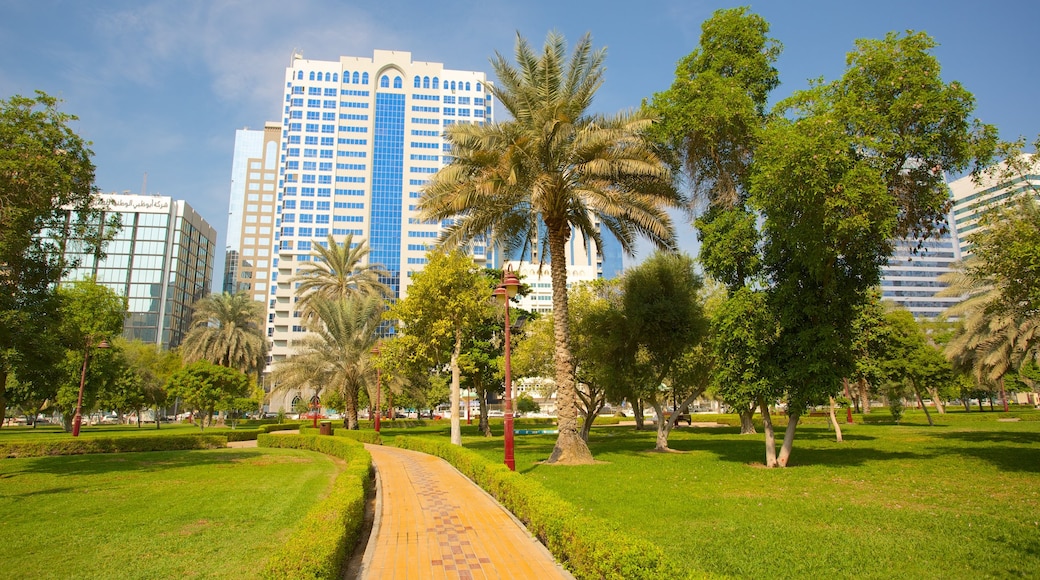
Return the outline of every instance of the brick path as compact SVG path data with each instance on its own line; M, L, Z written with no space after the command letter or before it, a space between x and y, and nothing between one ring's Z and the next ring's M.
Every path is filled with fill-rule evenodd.
M440 458L397 448L367 445L377 472L380 491L371 538L364 555L359 578L364 579L519 579L574 579L556 563L551 555L512 515L481 489Z

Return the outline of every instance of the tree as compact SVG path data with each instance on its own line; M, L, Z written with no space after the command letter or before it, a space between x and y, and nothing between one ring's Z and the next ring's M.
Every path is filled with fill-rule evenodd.
M867 290L877 284L881 270L897 237L923 238L932 233L946 212L948 194L942 170L956 172L979 166L992 152L994 129L970 122L974 99L958 83L942 83L938 61L929 53L935 43L924 34L911 32L904 35L890 34L883 40L860 40L848 59L843 79L800 92L780 104L757 149L751 181L751 205L763 215L764 263L768 279L770 304L778 316L780 330L775 350L777 360L786 361L777 379L787 386L788 427L776 466L787 465L799 417L809 406L823 404L840 389L841 379L852 372L850 327Z
M100 255L106 236L83 236L89 223L99 223L101 214L96 204L92 155L89 144L74 132L71 125L78 118L59 110L59 100L37 91L34 98L16 96L0 101L0 426L3 422L7 405L6 391L7 377L13 373L20 374L22 387L51 381L62 354L52 331L58 307L54 287L73 264L64 263L62 248L70 238L84 239L82 253ZM68 214L66 208L72 209L72 223L66 226Z
M358 295L334 300L319 298L312 301L310 307L315 316L308 324L309 334L301 339L294 355L276 364L273 376L277 390L296 389L308 389L319 397L324 389L337 391L345 405L344 425L351 430L358 429L358 406L361 389L375 383L376 377L372 349L376 344L385 304L379 295Z
M924 333L909 311L902 309L891 309L885 316L887 331L885 335L885 357L882 363L882 369L887 379L895 384L906 383L924 411L930 426L935 424L924 403L922 393L928 393L938 409L941 404L939 388L953 383L955 377L953 369L940 351L929 343Z
M674 247L674 230L665 208L680 202L668 168L644 135L652 120L645 112L624 113L609 117L588 114L593 97L602 82L605 51L594 51L587 35L579 41L569 59L565 59L566 43L562 36L551 32L540 55L519 35L516 44L516 67L498 53L491 61L499 82L486 88L510 114L513 120L484 124L457 124L448 128L446 135L454 161L437 173L425 189L418 206L425 219L456 219L443 235L440 244L451 248L485 234L507 250L537 250L541 260L549 262L552 281L555 342L555 375L559 436L548 463L590 463L593 457L578 432L574 373L568 322L566 247L572 233L603 248L603 231L613 235L628 254L632 252L637 234L642 234L658 247Z
M165 387L173 373L183 366L178 351L162 350L158 345L137 340L130 341L118 340L116 344L128 370L134 374L139 382L142 396L140 400L141 408L136 408L139 427L143 408L151 408L155 417L156 429L160 428L160 413L167 400Z
M488 316L491 308L491 289L486 278L469 257L458 250L448 253L432 249L427 255L428 264L413 277L407 297L394 304L386 314L386 318L399 321L402 333L413 337L414 357L433 363L442 363L446 352L451 372L451 443L461 446L461 427L459 414L461 369L460 362L464 340L479 322Z
M180 347L182 358L188 363L204 360L249 374L259 374L266 364L267 340L264 331L265 304L253 300L245 293L231 294L226 292L221 294L212 294L195 304L191 326Z
M675 79L669 90L654 95L650 107L662 121L655 126L654 135L677 154L697 196L708 201L710 208L705 224L710 223L711 209L722 211L741 207L746 198L747 182L760 132L766 121L766 106L770 92L779 85L779 76L774 64L782 49L779 42L767 36L770 26L763 18L742 8L718 10L703 23L699 47L680 61L676 68ZM743 285L743 276L738 276L737 285Z
M707 388L710 364L706 352L699 348L708 333L707 320L698 294L702 287L702 279L696 274L693 259L684 254L658 252L646 261L628 271L624 278L623 311L628 342L622 368L627 373L641 365L646 370L634 372L648 379L637 387L638 394L653 405L657 418L657 436L655 451L668 451L668 437L678 418L695 398ZM678 398L680 392L684 398L674 409L669 419L665 417L664 408L670 398Z
M88 278L74 283L62 285L57 291L60 304L58 317L60 321L59 336L65 349L57 391L54 396L57 408L62 414L66 431L71 430L73 418L77 406L85 355L90 357L83 391L83 410L92 409L99 391L105 390L106 384L117 379L123 370L117 363L115 349L98 348L102 340L111 340L122 333L128 302L112 290Z
M312 260L301 264L298 273L291 281L298 284L295 294L299 299L297 303L297 309L310 316L310 302L318 297L333 300L341 299L358 294L377 294L385 299L393 295L392 289L380 280L389 278L389 274L382 265L365 263L370 251L367 241L363 239L354 244L353 234L348 234L341 245L330 235L325 243L314 241L312 248Z
M191 409L200 430L204 429L206 420L211 418L214 411L221 408L228 408L234 399L248 395L250 383L248 376L239 370L201 360L190 364L171 375L167 388L170 395L181 399L187 408Z
M767 302L765 292L753 290L745 286L728 295L711 318L711 343L717 366L712 378L715 393L727 404L738 410L741 418L741 433L755 433L751 419L755 408L760 406L767 440L767 465L775 460L775 444L769 407L782 395L782 391L772 380L776 375L775 362L770 359L778 331L777 321Z

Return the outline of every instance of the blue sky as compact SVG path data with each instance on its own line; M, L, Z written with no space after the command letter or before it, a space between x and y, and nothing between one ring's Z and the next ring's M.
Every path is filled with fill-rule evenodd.
M487 59L497 51L511 57L517 31L538 47L549 30L559 30L572 42L590 31L595 45L608 47L606 79L593 108L609 113L632 107L671 84L675 63L697 46L701 23L719 8L748 5L772 24L771 35L785 47L778 63L782 84L773 97L779 99L807 86L809 78L835 79L843 72L846 55L856 38L879 38L889 31L924 30L935 38L945 80L959 80L977 97L977 117L998 127L1003 138L1040 134L1040 66L1035 44L1040 2L1025 0L985 2L958 0L875 0L871 2L804 0L734 3L675 0L522 1L384 0L363 3L331 0L33 0L0 0L0 99L41 90L64 99L63 110L80 117L75 129L92 143L100 190L141 192L147 175L147 192L185 199L219 231L216 278L222 269L234 134L237 128L262 128L264 121L278 119L283 74L293 49L301 49L306 58L336 60L340 55L371 56L373 49L409 50L415 60L443 62L448 68L491 71ZM692 253L695 237L689 224L678 223L680 242Z

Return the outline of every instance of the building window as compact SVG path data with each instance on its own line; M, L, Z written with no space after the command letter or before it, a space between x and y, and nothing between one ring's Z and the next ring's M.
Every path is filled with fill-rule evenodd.
M389 88L390 84L389 83L389 77L385 75L383 75L380 80L380 87L383 88Z

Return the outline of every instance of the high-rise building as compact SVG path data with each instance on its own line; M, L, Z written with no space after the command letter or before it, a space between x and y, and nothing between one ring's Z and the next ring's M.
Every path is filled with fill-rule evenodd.
M414 61L410 52L376 50L372 57L341 57L336 61L307 60L296 54L284 74L282 118L259 131L239 130L236 135L224 280L224 291L244 291L267 305L267 333L271 341L271 363L292 356L295 342L305 334L292 280L302 262L311 261L314 244L327 245L328 235L341 244L348 235L369 242L369 261L383 266L390 273L385 281L398 297L406 295L412 274L425 266L427 250L433 246L448 222L420 221L416 207L422 186L441 168L450 162L450 150L443 137L444 128L455 123L486 123L494 119L494 105L484 72L446 69L442 63ZM574 280L617 275L621 268L620 246L612 237L604 249L585 248L580 239L572 244L569 269ZM497 250L478 237L466 249L479 265L501 267L504 261ZM539 278L529 265L513 260L512 265L528 277L523 280L539 289L549 277ZM271 408L290 408L289 400L306 393L291 393L282 401L272 401ZM535 310L551 309L551 298L539 298Z
M262 131L244 129L236 131L235 147L233 159L223 287L223 291L230 293L247 292L254 300L266 303L268 299L272 258L272 249L277 217L277 187L279 178L281 127L278 123L267 123Z
M101 205L104 209L101 221L93 225L98 229L86 235L100 237L102 225L116 217L122 227L105 248L105 257L99 260L92 254L84 252L84 245L73 238L65 246L65 257L78 261L78 267L71 270L63 279L76 281L91 276L99 283L128 298L128 313L124 329L124 337L157 344L164 348L171 348L179 345L189 328L194 303L208 294L212 278L216 233L213 227L185 202L167 196L118 194L101 194ZM73 219L70 211L68 223Z
M959 297L935 296L948 285L939 279L942 275L952 271L952 265L961 258L955 232L951 231L937 239L919 240L898 240L895 249L882 271L881 289L882 299L906 308L917 319L930 319L939 316L948 308L960 301Z
M967 237L979 230L980 226L979 219L990 209L1010 203L1016 197L1024 194L1035 195L1040 199L1040 163L1034 155L1027 155L1027 160L1030 164L1030 168L1022 174L1005 181L993 175L983 176L977 184L970 175L951 182L950 187L953 199L953 224L957 232L961 254L965 257L971 255L971 244Z

